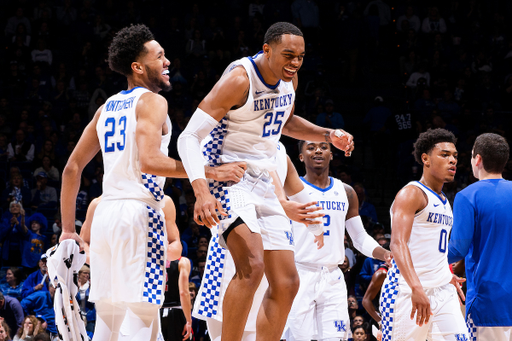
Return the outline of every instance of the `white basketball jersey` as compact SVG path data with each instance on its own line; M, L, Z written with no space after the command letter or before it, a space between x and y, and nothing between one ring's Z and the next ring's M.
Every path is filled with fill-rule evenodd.
M308 263L325 266L335 266L344 262L345 254L344 243L346 214L349 206L345 188L343 183L340 180L330 177L330 184L327 188L323 189L309 183L303 178L301 178L312 200L318 201L318 205L322 207L322 212L326 215L323 217L324 223L324 247L318 250L314 241L314 235L309 231L305 225L296 222L292 222L292 228L295 245L295 262L306 264Z
M277 147L277 152L275 156L275 160L276 166L277 167L276 172L280 180L283 187L287 176L288 167L288 163L286 149L284 145L280 142L278 142Z
M139 153L135 138L137 119L135 109L138 101L142 94L151 91L142 87L136 87L130 90L123 91L109 98L104 105L96 127L104 162L103 195L103 200L126 199L133 199L140 200L156 208L163 208L163 188L165 181L165 177L156 176L140 172ZM167 116L166 122L168 129L167 134L162 136L160 150L167 156L172 129L170 120Z
M453 215L451 206L447 199L443 200L439 195L426 186L417 181L413 181L405 186L415 186L419 188L426 194L428 202L425 208L415 215L410 236L408 243L413 265L421 283L424 288L432 288L441 286L449 283L452 278L447 258L447 246L449 237L453 222ZM399 276L399 286L408 286L403 276ZM393 215L391 210L391 218L393 221Z
M231 63L223 74L225 75L236 67L241 66L246 70L250 83L249 93L246 103L238 109L230 110L214 129L211 133L211 140L204 145L203 152L210 165L240 161L246 161L250 167L262 170L275 170L274 157L283 127L289 117L292 110L295 97L295 93L292 82L285 82L281 80L276 85L270 85L265 82L254 61L264 57L261 52L253 57L246 57Z

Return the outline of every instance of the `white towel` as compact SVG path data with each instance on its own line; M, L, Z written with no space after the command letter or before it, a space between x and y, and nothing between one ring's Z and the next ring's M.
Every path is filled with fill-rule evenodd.
M84 322L81 317L80 311L80 307L76 299L78 288L78 272L84 264L86 259L85 253L79 251L79 245L73 240L66 240L49 249L46 253L48 270L52 285L56 288L54 300L55 319L60 341L88 341L89 337L87 335Z

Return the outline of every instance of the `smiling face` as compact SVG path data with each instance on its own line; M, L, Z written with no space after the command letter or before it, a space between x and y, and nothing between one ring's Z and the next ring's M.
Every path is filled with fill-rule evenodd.
M29 331L28 334L31 335L33 334L34 330L35 327L33 322L32 321L29 317L26 317L24 323L24 328L28 328Z
M144 45L147 51L148 52L139 57L138 62L134 63L135 72L146 71L141 73L142 77L147 79L143 80L152 88L152 90L157 92L161 90L166 91L170 91L172 87L170 81L169 72L168 68L171 62L165 57L165 52L158 42L154 40L144 43Z
M289 34L283 34L279 43L264 44L263 49L264 53L269 56L269 66L273 74L277 79L281 79L286 82L290 82L302 65L305 52L305 45L303 37Z
M443 142L441 143L437 143L429 154L423 154L422 157L423 161L431 175L444 182L452 182L456 173L456 169L458 154L457 150L454 144L449 142Z
M331 151L330 144L323 142L318 143L314 142L306 141L302 147L301 154L299 154L299 159L305 163L306 169L328 169L333 156Z

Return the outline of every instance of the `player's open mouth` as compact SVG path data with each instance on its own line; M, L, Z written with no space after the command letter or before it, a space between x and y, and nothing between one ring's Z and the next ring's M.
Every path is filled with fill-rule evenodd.
M169 70L167 69L163 71L162 74L163 75L167 77L168 79L169 77Z
M313 157L312 159L316 162L320 163L324 161L324 158L322 157Z
M287 68L285 67L284 69L286 74L290 77L293 77L297 71L297 69Z
M450 173L454 175L456 172L456 168L454 167L450 167L448 170Z

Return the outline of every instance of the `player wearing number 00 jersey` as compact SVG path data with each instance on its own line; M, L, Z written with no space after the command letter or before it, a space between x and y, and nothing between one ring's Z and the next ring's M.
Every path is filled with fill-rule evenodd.
M384 260L390 260L390 252L380 247L377 242L366 233L358 213L359 209L358 200L353 188L329 176L329 164L332 157L330 146L327 142L316 143L302 140L299 144L300 153L299 158L305 164L306 174L302 179L307 194L321 206L324 217L324 247L320 249L311 248L314 237L303 224L293 222L292 227L295 243L295 261L300 279L300 287L289 314L284 336L287 341L304 340L347 340L350 335L350 322L348 314L346 286L343 275L338 265L343 263L345 257L344 246L345 226L357 249L366 255ZM293 196L289 199L294 200Z
M456 139L452 133L443 129L428 130L420 135L414 146L414 154L417 162L423 163L423 174L421 180L407 184L397 195L391 207L392 234L391 247L393 254L393 266L388 272L381 292L380 305L383 341L405 340L448 340L452 341L467 340L467 332L457 296L458 283L454 283L447 259L447 242L453 222L453 216L450 204L442 191L443 184L454 180L457 160Z

